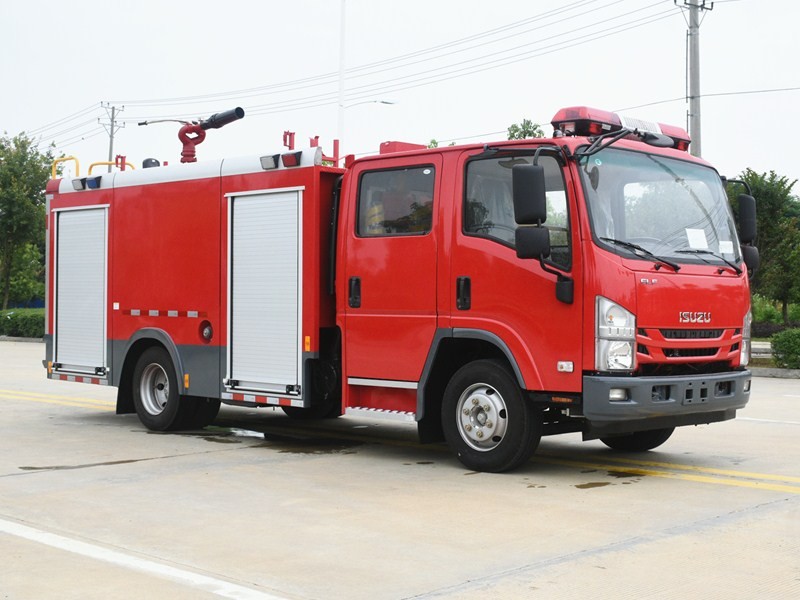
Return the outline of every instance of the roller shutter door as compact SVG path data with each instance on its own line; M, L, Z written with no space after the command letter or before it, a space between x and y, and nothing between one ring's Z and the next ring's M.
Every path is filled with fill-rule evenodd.
M285 394L289 390L297 390L301 380L300 344L301 332L301 288L300 191L278 192L240 196L232 199L229 266L230 284L229 373L237 388Z
M107 221L105 208L59 212L57 221L55 333L55 360L61 370L94 373L106 367L106 283Z

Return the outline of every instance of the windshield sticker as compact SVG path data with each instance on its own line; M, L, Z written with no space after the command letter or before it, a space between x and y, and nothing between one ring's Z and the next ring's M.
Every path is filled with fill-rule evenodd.
M733 254L733 241L719 241L719 252L722 254Z
M704 229L696 229L686 228L685 230L690 248L695 249L708 249L708 245Z

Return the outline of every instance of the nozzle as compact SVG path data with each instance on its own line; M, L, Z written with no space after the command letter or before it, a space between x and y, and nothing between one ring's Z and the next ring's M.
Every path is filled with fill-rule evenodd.
M204 130L220 128L236 120L243 118L246 112L240 107L235 107L237 108L215 114L200 123L200 127Z

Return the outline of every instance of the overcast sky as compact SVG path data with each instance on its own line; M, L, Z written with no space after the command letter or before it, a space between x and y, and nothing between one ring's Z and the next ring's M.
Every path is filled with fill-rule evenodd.
M299 147L318 134L327 153L338 129L341 0L173 1L26 0L0 2L0 129L13 136L23 131L80 159L84 174L90 162L107 159L109 138L100 121L109 123L105 103L121 108L114 150L138 166L146 156L178 163L181 149L176 122L137 126L140 120L163 118L194 119L241 105L247 113L244 120L210 132L197 150L200 160L280 151L284 129L296 132ZM551 135L550 119L561 106L587 105L686 127L686 15L670 0L404 0L346 0L343 148L348 153L373 153L386 139L427 143L434 137L439 143L502 140L509 125L529 117ZM794 115L800 110L800 4L795 0L716 0L700 28L703 156L730 178L749 168L800 179Z

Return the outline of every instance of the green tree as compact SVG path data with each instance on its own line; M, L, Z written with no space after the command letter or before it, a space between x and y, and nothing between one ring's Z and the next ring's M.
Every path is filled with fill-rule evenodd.
M513 124L508 127L508 140L517 140L531 138L540 138L544 137L544 133L541 127L537 124L528 119L523 119L520 124Z
M800 220L792 217L784 217L779 222L775 230L777 237L776 243L771 245L768 260L763 261L760 271L759 288L760 292L780 303L783 324L789 324L789 304L800 302L800 228Z
M11 299L12 279L19 285L26 275L15 273L15 267L30 272L30 263L23 257L31 253L31 246L42 248L44 239L45 209L44 191L53 159L52 151L40 152L33 141L23 133L11 139L6 133L0 140L0 306L6 310ZM38 269L35 276L43 283L43 269Z
M756 200L758 232L756 242L761 258L761 264L752 281L752 286L755 291L781 304L783 320L788 323L788 303L800 300L800 260L798 256L800 241L798 226L800 222L800 202L791 192L797 180L790 181L787 177L777 175L774 171L759 174L751 169L747 169L738 177L748 183ZM729 197L734 213L738 213L738 195L744 191L742 186L735 185L728 188Z
M15 257L12 267L9 296L11 300L23 303L39 298L43 298L45 289L44 274L44 253L38 244L28 243L22 247Z

